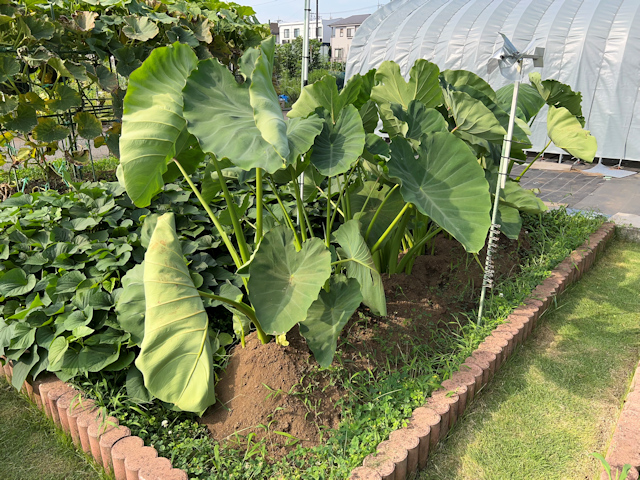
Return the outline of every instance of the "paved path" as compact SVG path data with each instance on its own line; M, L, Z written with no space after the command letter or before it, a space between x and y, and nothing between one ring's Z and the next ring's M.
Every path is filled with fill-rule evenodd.
M568 171L563 171L539 169L534 164L521 181L522 186L529 189L535 188L540 190L539 197L545 202L565 205L569 207L584 211L595 211L611 217L613 221L623 224L631 224L640 228L640 173L626 178L614 178L588 175L588 166ZM512 176L517 176L524 168L520 166L516 166L512 172Z

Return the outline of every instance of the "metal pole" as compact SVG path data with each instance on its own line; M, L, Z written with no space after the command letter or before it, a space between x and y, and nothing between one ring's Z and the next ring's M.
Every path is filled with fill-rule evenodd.
M315 36L317 40L319 40L319 36L318 32L319 26L319 0L316 0L316 29Z
M499 235L500 227L497 223L497 218L499 207L501 189L505 189L508 174L507 170L510 159L511 148L520 82L519 78L515 83L514 87L507 135L504 139L497 183L496 184L494 203L485 263L485 268L478 315L478 325L481 325L487 288L493 288L493 283L494 269L492 257L493 251ZM518 69L521 71L521 64Z
M305 0L304 23L303 34L302 63L301 86L301 91L308 83L309 57L309 27L310 5L310 0ZM298 178L301 198L304 200L304 172L300 174L299 179ZM301 225L301 220L304 214L305 213L299 209L297 221L298 225Z
M304 88L308 84L309 56L309 27L310 5L310 0L305 0L304 23L303 33L302 64L301 87Z

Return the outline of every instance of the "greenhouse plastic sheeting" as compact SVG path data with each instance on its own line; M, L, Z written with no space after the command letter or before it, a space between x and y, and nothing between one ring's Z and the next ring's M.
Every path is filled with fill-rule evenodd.
M583 93L583 110L586 126L598 140L598 157L640 161L640 15L640 0L393 0L372 14L356 32L347 61L347 78L357 73L363 74L387 60L398 62L405 77L416 60L422 58L434 62L442 69L464 69L477 73L497 89L508 83L497 70L487 75L487 64L494 51L502 46L501 31L519 48L524 48L534 39L536 46L545 48L544 67L539 70L543 79L556 79ZM546 109L541 112L532 129L533 150L538 151L546 144ZM563 153L558 148L550 152Z

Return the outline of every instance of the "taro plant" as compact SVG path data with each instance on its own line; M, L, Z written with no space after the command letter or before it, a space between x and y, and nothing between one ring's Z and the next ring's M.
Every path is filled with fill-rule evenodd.
M185 264L170 214L158 218L145 258L143 280L146 306L144 335L137 363L152 394L185 410L202 411L215 400L210 341L203 299L224 304L233 314L234 328L242 338L252 322L262 343L274 336L281 343L286 343L286 333L297 324L321 366L331 363L340 331L362 300L378 314L386 314L382 283L356 220L344 223L333 233L335 211L328 202L324 240L316 236L306 217L296 178L306 163L298 158L317 142L312 154L325 172L334 178L352 169L364 147L365 135L360 116L353 105L342 108L343 98L338 99L333 118L313 115L305 119L284 122L272 81L274 40L267 40L258 49L248 50L241 60L242 84L217 59L199 61L189 47L178 44L154 51L141 68L132 74L125 102L121 143L122 160L119 174L132 200L143 208L166 183L181 173L201 202L242 277L244 292L227 283L212 293L197 290ZM255 183L256 220L253 246L246 236L223 170L232 166L239 168L246 180ZM296 195L300 224L298 230L275 185L275 173L288 176ZM204 190L210 190L215 177L233 228L226 229L203 196ZM201 191L189 177L206 154L208 163ZM280 213L270 212L271 222L265 222L265 183L269 186Z
M444 71L426 60L417 61L406 82L396 64L389 62L363 76L357 75L339 92L334 77L327 76L304 89L285 121L272 83L274 42L270 39L244 53L235 76L215 59L199 60L190 48L178 43L155 50L131 76L124 106L119 177L135 205L146 208L166 184L182 176L197 197L236 268L237 284L226 283L204 290L183 257L171 213L152 219L144 226L151 236L144 263L129 274L138 286L133 302L145 306L141 353L136 362L152 395L186 410L201 412L214 401L214 374L206 305L222 305L232 313L235 331L241 342L252 326L263 343L273 338L286 346L286 334L297 325L321 366L331 364L340 332L361 301L377 315L387 314L380 272L410 270L413 260L439 232L445 231L474 254L482 248L490 225L491 183L497 180L496 164L508 117L490 86L470 72ZM510 180L504 192L502 223L511 222L509 236L517 236L520 229L519 211L539 212L546 208L533 194ZM528 144L528 125L520 119L516 133L523 150ZM376 132L380 118L391 144Z

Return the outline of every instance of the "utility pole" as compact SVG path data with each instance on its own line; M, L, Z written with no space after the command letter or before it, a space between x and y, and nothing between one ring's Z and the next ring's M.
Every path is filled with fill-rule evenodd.
M318 28L319 28L318 23L319 25L319 0L316 0L316 39L319 39Z
M302 51L303 55L302 60L302 66L301 85L303 89L308 83L309 58L309 18L311 9L310 8L310 0L305 0L304 20L303 37L303 46Z

